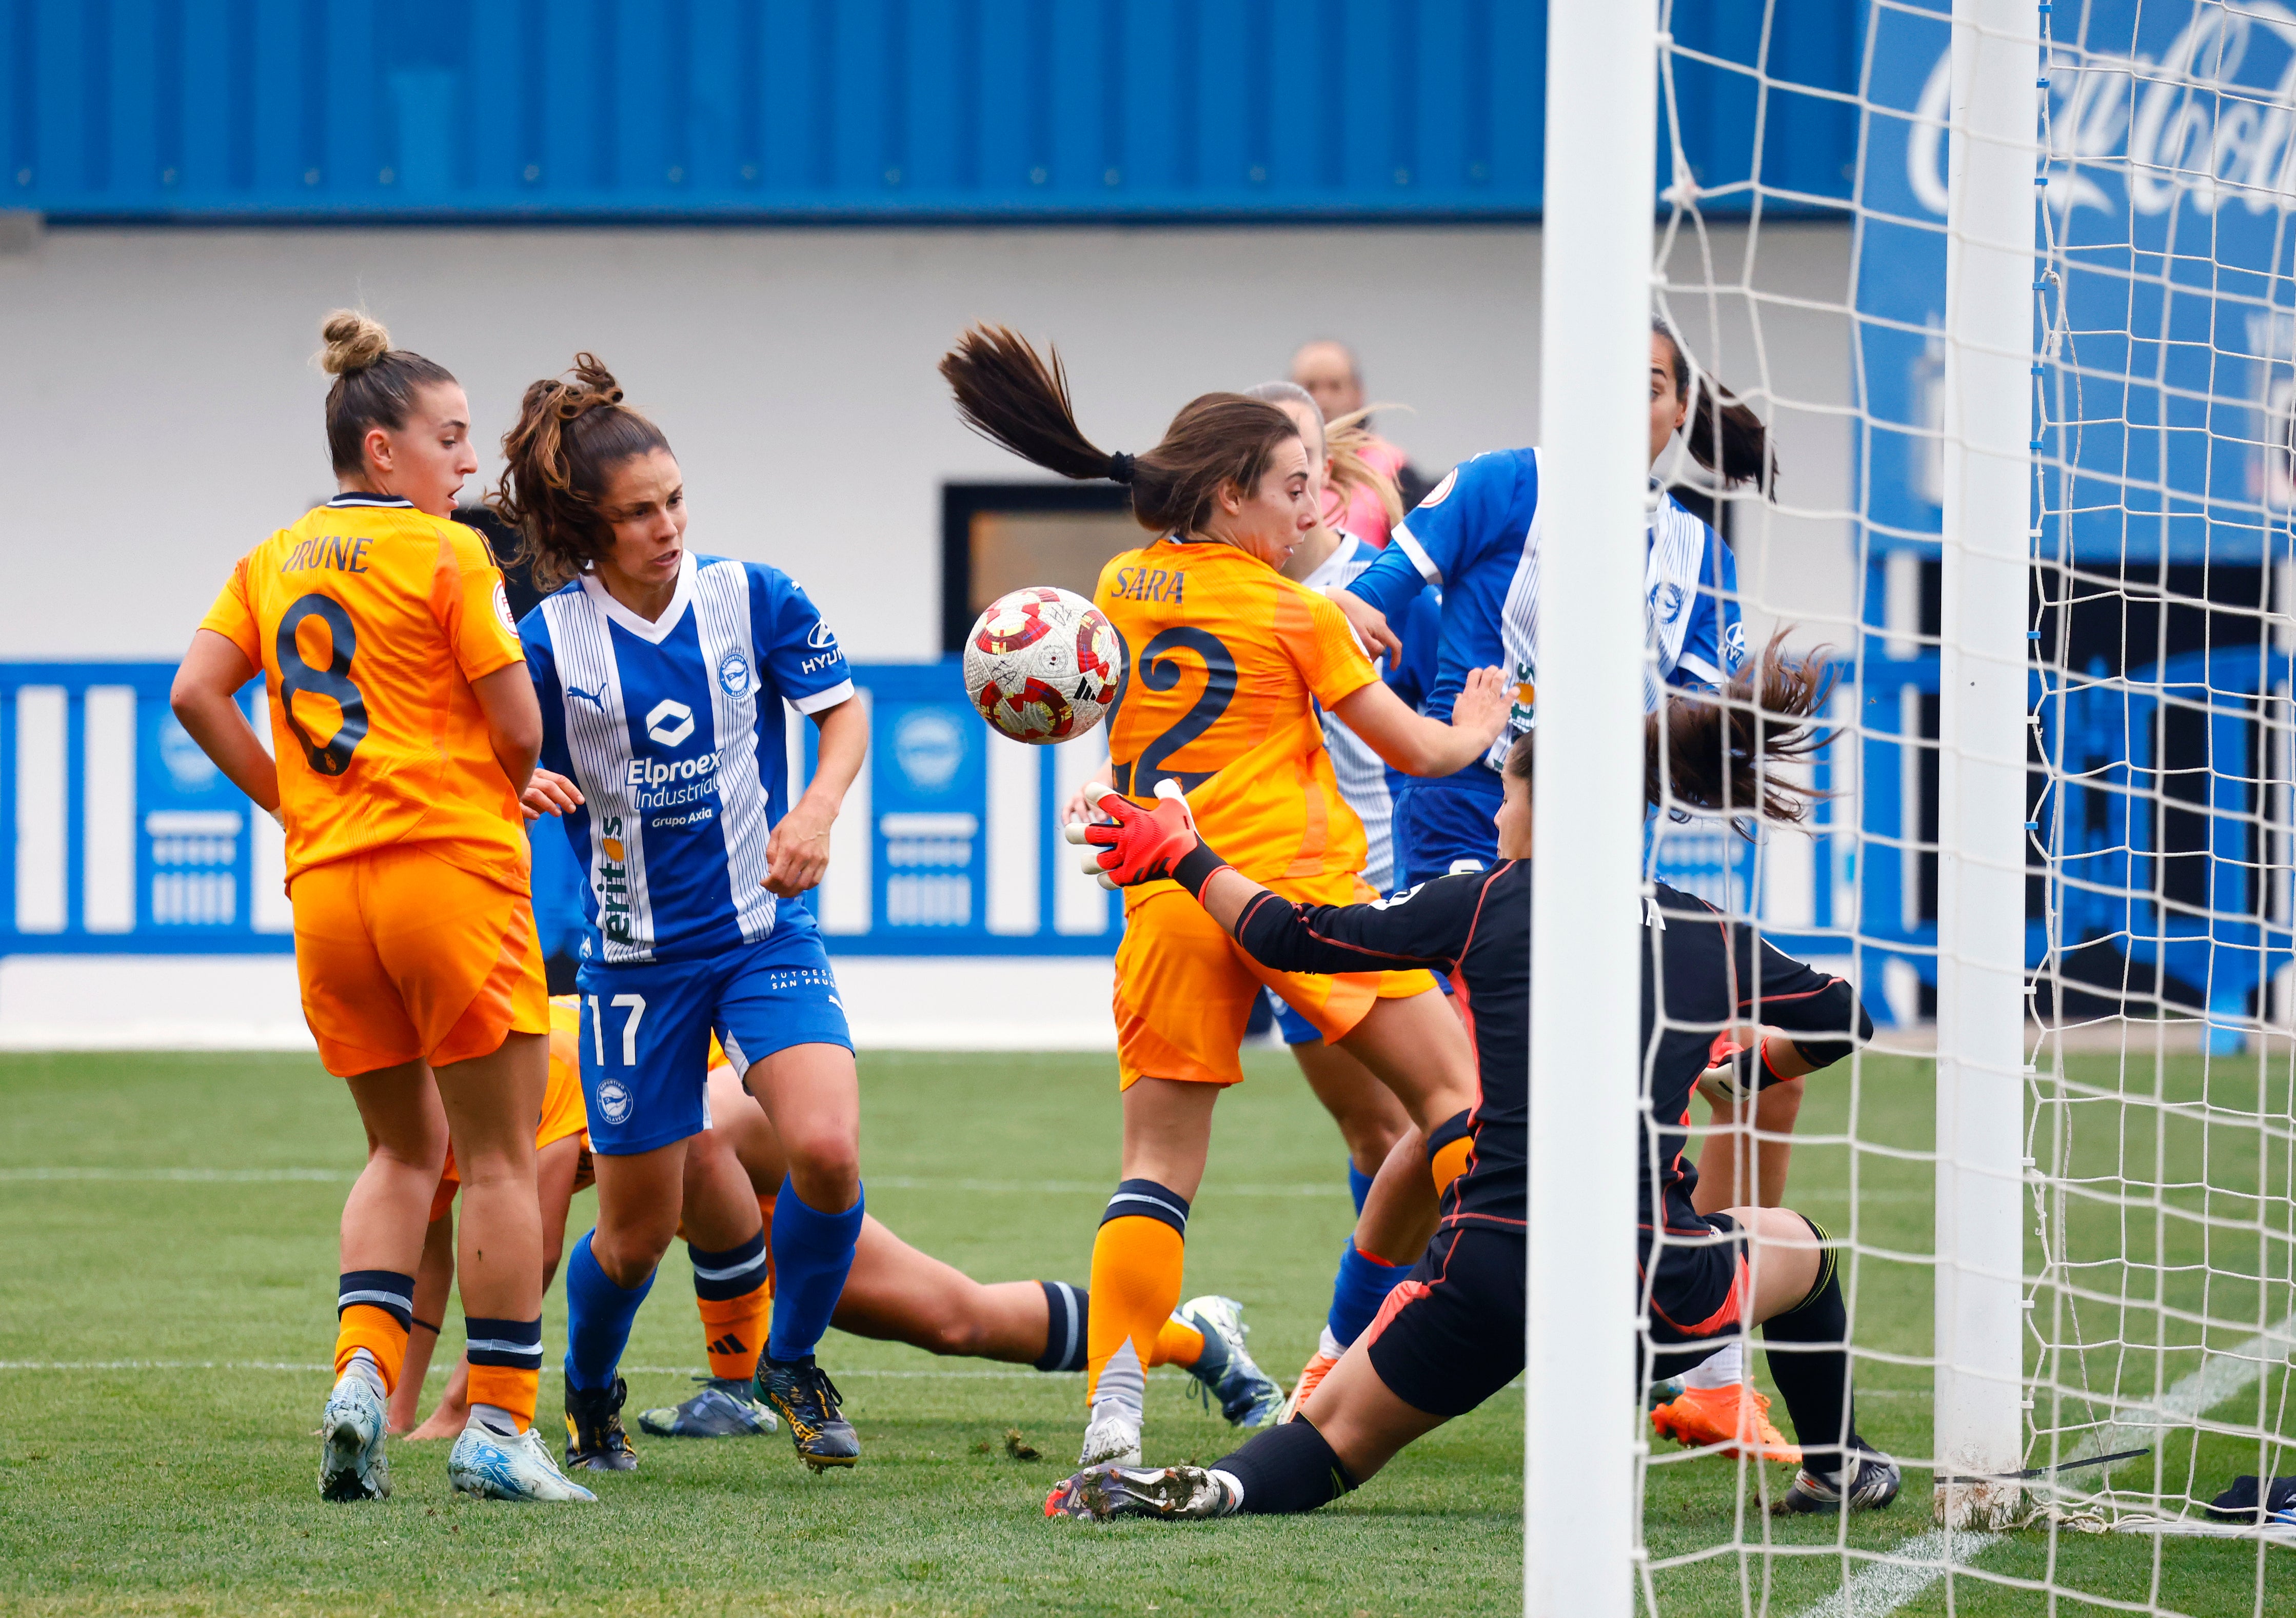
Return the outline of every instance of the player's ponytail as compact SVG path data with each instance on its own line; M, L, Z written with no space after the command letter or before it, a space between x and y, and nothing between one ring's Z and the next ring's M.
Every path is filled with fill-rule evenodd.
M1652 316L1652 331L1669 343L1676 395L1689 404L1685 428L1686 446L1694 460L1719 476L1726 485L1751 481L1764 494L1774 494L1777 473L1776 457L1766 425L1742 401L1701 369L1694 374L1681 340L1664 318Z
M517 420L501 442L505 465L501 484L487 503L519 533L524 555L530 558L536 587L550 591L586 571L611 545L611 530L599 508L603 494L615 470L627 460L670 447L660 429L643 414L622 403L623 392L615 378L592 354L582 352L567 377L539 380L526 389Z
M1201 531L1222 486L1249 492L1257 487L1277 446L1300 435L1290 417L1275 405L1232 392L1202 395L1181 408L1155 448L1136 456L1109 453L1086 439L1076 422L1062 365L1055 349L1047 360L1010 328L976 325L967 330L939 364L967 426L1025 460L1076 480L1106 479L1130 486L1135 518L1152 532L1190 534Z
M325 398L325 423L332 470L340 476L354 476L365 472L365 436L377 427L395 431L404 428L421 389L436 384L455 384L455 376L442 366L413 351L391 348L388 331L381 323L357 311L340 309L329 313L321 324L324 348L317 357L322 369L335 378Z
M1674 692L1644 722L1645 795L1648 803L1672 810L1727 814L1751 836L1748 822L1756 818L1793 824L1801 822L1824 793L1777 773L1779 765L1799 764L1833 739L1817 723L1832 689L1834 671L1824 656L1790 657L1782 650L1786 629L1773 637L1753 666L1717 690ZM1507 754L1505 775L1528 783L1535 777L1535 729L1518 738Z

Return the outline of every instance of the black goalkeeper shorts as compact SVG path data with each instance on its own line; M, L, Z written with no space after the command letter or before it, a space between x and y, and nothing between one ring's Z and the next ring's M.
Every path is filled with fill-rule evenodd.
M1512 1382L1523 1371L1525 1349L1526 1246L1523 1232L1467 1223L1440 1231L1408 1277L1392 1289L1364 1338L1373 1367L1390 1392L1415 1409L1447 1418L1466 1414Z
M1710 1346L1714 1339L1735 1339L1746 1330L1745 1316L1751 1301L1746 1244L1736 1221L1723 1213L1699 1216L1679 1209L1669 1212L1663 1236L1655 1238L1644 1228L1637 1281L1646 1289L1651 1342L1662 1354L1669 1345Z

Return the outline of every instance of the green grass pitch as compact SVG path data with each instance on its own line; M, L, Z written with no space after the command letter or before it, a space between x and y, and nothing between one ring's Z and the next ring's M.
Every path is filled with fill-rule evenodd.
M1513 1390L1416 1447L1361 1491L1314 1518L1181 1525L1046 1523L1039 1506L1081 1433L1080 1382L833 1335L822 1351L865 1441L865 1463L850 1476L810 1477L781 1439L687 1444L641 1440L642 1470L601 1480L598 1510L522 1508L455 1500L445 1488L443 1445L396 1446L391 1502L345 1508L316 1499L313 1429L327 1383L336 1217L361 1137L345 1091L304 1057L139 1055L0 1057L0 1215L9 1236L0 1310L0 1608L33 1613L1011 1613L1497 1614L1521 1611L1521 1392ZM1112 1063L1091 1055L865 1055L864 1156L872 1209L898 1233L983 1278L1085 1278L1093 1229L1118 1161ZM1287 1379L1311 1347L1348 1213L1337 1138L1281 1053L1250 1053L1250 1081L1222 1102L1211 1167L1192 1224L1187 1285L1245 1299L1256 1354ZM1835 1524L1766 1519L1758 1491L1789 1480L1703 1458L1652 1467L1644 1507L1661 1614L1800 1614L1841 1581ZM2296 1611L2285 1554L2243 1545L2021 1532L1986 1554L1986 1573L2196 1615ZM1857 1084L1814 1080L1802 1131L1857 1138L1919 1150L1931 1136L1926 1064L1869 1060ZM632 1408L676 1399L701 1351L682 1259L674 1254L636 1327ZM1931 1243L1926 1166L1859 1154L1857 1236L1868 1247L1919 1255ZM1927 1267L1866 1257L1857 1274L1858 1339L1874 1350L1924 1352L1931 1303ZM1919 1454L1928 1433L1927 1371L1870 1361L1861 1367L1861 1427L1876 1443ZM1234 1442L1170 1373L1150 1384L1149 1458L1214 1459ZM2083 1614L2108 1608L1964 1576L1898 1609L1907 1614ZM1846 1230L1849 1151L1812 1145L1797 1156L1791 1201ZM1913 1472L1897 1508L1847 1525L1849 1546L1885 1548L1927 1529L1928 1475ZM2161 1459L2171 1480L2257 1469L2254 1443L2174 1441ZM178 1170L322 1170L309 1179L158 1178ZM1017 1426L1045 1457L1033 1465L1008 1458L1002 1436ZM553 1289L545 1340L563 1344L562 1296ZM75 1168L145 1176L70 1178Z

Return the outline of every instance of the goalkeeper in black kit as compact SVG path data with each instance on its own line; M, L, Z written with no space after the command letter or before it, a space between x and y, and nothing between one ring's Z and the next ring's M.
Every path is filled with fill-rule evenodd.
M1061 1482L1046 1499L1046 1515L1190 1517L1308 1512L1365 1483L1406 1444L1501 1390L1523 1371L1533 733L1518 741L1507 760L1496 868L1443 877L1379 903L1317 907L1291 904L1234 871L1197 836L1184 798L1162 791L1152 812L1101 788L1091 798L1110 818L1089 828L1099 866L1118 884L1175 879L1259 962L1283 971L1333 973L1419 966L1461 973L1474 1006L1481 1088L1479 1105L1437 1130L1430 1147L1470 1136L1469 1166L1444 1193L1439 1229L1415 1268L1297 1414L1210 1467L1093 1466ZM1815 1221L1784 1208L1737 1208L1702 1217L1692 1206L1697 1170L1685 1156L1689 1100L1719 1039L1754 1024L1773 1031L1762 1069L1741 1076L1750 1088L1835 1064L1872 1031L1849 983L1792 959L1700 899L1658 883L1644 910L1641 1028L1650 1105L1639 1143L1638 1273L1650 1318L1647 1375L1676 1376L1757 1326L1802 1451L1802 1469L1775 1510L1820 1513L1888 1507L1900 1489L1898 1465L1858 1438L1851 1394L1847 1313L1833 1242ZM1768 768L1810 753L1824 741L1809 724L1826 695L1820 667L1784 660L1775 640L1756 668L1718 692L1677 696L1646 722L1648 796L1688 807L1794 821L1808 812L1808 795L1769 776Z

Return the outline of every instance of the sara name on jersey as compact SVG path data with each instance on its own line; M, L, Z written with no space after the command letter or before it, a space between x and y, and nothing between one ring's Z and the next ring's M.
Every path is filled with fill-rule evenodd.
M585 905L608 964L691 958L771 933L779 915L776 899L764 889L767 835L788 808L783 701L809 716L853 695L849 669L836 640L799 585L769 565L687 554L672 604L652 623L623 608L592 575L574 581L539 603L519 626L545 715L544 765L575 780L586 803L565 820L566 832L590 877Z

